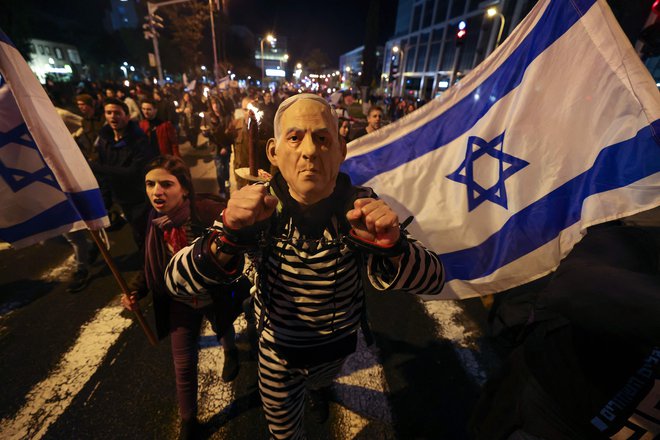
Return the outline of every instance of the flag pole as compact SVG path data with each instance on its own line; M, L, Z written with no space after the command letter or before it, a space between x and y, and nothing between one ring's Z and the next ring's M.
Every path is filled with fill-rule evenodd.
M124 294L129 295L130 291L129 287L116 266L112 257L104 245L99 235L98 231L89 229L89 231L96 245L99 249L103 257ZM134 311L135 317L142 328L152 346L157 346L158 341L152 330L142 314L141 310L139 308Z

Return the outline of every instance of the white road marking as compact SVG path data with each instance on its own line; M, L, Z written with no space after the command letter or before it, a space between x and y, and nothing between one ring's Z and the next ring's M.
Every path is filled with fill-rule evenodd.
M69 351L65 354L49 376L32 388L26 397L26 403L14 417L4 419L0 421L0 438L7 440L24 439L38 440L44 436L49 428L68 407L76 396L90 379L104 360L110 347L115 343L124 330L130 326L133 321L120 315L122 307L118 305L104 307L89 321L81 327L80 335Z
M58 264L56 263L52 269L48 269L38 276L38 279L49 282L60 281L64 280L66 276L74 271L76 263L75 260L75 256L72 252L65 260Z
M87 323L81 328L80 336L46 380L34 386L27 396L26 403L15 416L0 421L0 438L9 440L26 438L39 439L46 435L48 429L68 407L104 360L110 348L132 321L120 315L121 306L117 305L103 308ZM348 358L333 386L337 402L332 404L336 427L332 430L334 439L341 440L353 439L368 425L380 431L384 438L394 438L392 411L387 397L389 393L384 371L374 348L367 347L360 331L356 353ZM203 327L199 359L199 416L202 421L207 421L230 406L236 398L232 384L223 383L220 377L225 354L216 340L210 325L207 321ZM464 312L455 302L447 301L425 302L427 313L437 321L438 337L450 340L466 371L476 383L483 384L486 376L474 355L475 345L473 335L457 322L457 317ZM235 321L235 329L237 333L245 332L246 322L242 316ZM221 435L229 429L230 423L220 428L213 436ZM50 271L47 276L58 276L59 271Z
M357 351L347 359L338 378L334 382L333 388L339 404L332 405L337 418L337 423L342 428L333 430L338 440L354 439L367 424L377 423L384 432L393 433L391 409L387 397L387 388L384 371L372 349L367 347L361 332L359 334ZM202 422L207 421L230 406L236 397L231 383L223 383L220 377L224 360L224 352L217 342L209 324L205 323L202 333L202 349L199 355L199 384L198 388L199 410L199 417ZM234 323L236 334L245 332L246 324L244 317L240 316ZM223 434L229 434L229 425L224 425L214 434L214 438L224 438Z
M337 414L339 430L334 430L335 438L339 440L353 439L363 430L366 425L374 423L378 425L383 435L378 437L386 438L394 436L392 413L388 398L388 390L384 370L377 355L376 345L367 346L361 331L358 334L358 343L356 352L349 356L342 368L340 375L334 382L333 390L339 402Z
M438 336L451 341L454 349L464 369L475 383L480 386L486 382L487 375L481 366L474 353L478 348L474 340L477 337L465 329L458 321L458 316L464 314L463 310L456 301L429 301L423 302L428 315L436 321Z
M221 376L224 360L224 353L222 348L217 341L210 324L205 320L202 332L202 338L201 349L199 353L198 370L198 396L199 408L198 413L201 421L206 421L223 410L231 404L235 398L232 383L226 383L222 381ZM234 322L234 326L236 333L243 332L247 324L242 316Z

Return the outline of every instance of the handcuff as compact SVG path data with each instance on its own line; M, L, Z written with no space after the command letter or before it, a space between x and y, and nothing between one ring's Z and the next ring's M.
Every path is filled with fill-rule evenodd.
M413 216L409 216L404 222L399 225L400 231L398 240L390 245L385 246L377 244L375 242L359 237L353 228L349 230L349 234L344 236L343 241L349 248L357 252L362 252L388 258L399 256L408 251L408 241L407 237L409 234L405 228L413 221Z

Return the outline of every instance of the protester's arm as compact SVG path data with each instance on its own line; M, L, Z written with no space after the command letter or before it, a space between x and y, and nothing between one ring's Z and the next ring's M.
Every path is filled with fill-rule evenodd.
M213 227L202 237L173 256L166 270L165 279L168 289L180 296L185 295L195 296L204 293L219 284L230 283L241 275L244 262L244 253L252 243L247 242L255 238L254 230L271 216L278 200L267 194L266 188L261 185L243 187L233 195L222 215L222 221L216 221Z
M206 234L198 239L191 245L182 249L171 258L165 271L165 280L168 290L181 297L188 296L194 297L208 292L218 285L230 283L241 275L244 259L243 255L218 255L210 249L221 229L221 224L217 223L213 228L209 229Z
M417 294L432 295L439 294L444 284L444 275L442 265L437 256L423 247L419 242L402 234L396 213L382 200L371 198L362 198L354 201L354 208L347 213L347 217L352 227L351 234L354 240L368 254L367 263L368 277L377 290L402 290Z
M444 285L444 271L441 263L435 254L431 252L418 242L410 237L405 237L405 249L397 265L393 264L389 259L373 255L368 257L367 266L369 280L377 290L402 290L410 293L422 295L436 295L440 293Z

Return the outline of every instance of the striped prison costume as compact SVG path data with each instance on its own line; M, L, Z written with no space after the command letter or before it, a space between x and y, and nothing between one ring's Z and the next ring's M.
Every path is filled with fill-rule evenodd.
M261 330L259 345L259 386L264 410L271 435L276 439L304 439L303 418L305 388L318 389L330 386L348 355L354 351L364 306L362 274L365 265L368 280L378 290L402 290L417 294L433 295L439 293L444 283L441 264L435 255L409 237L398 268L386 258L361 254L350 249L340 240L342 220L334 215L319 239L306 239L291 217L282 221L283 227L267 246L248 258L257 271L248 270L256 287L255 310ZM170 291L180 295L199 295L231 276L216 266L200 259L199 241L181 251L172 258L166 272L166 282ZM221 229L222 225L217 221L214 228Z

